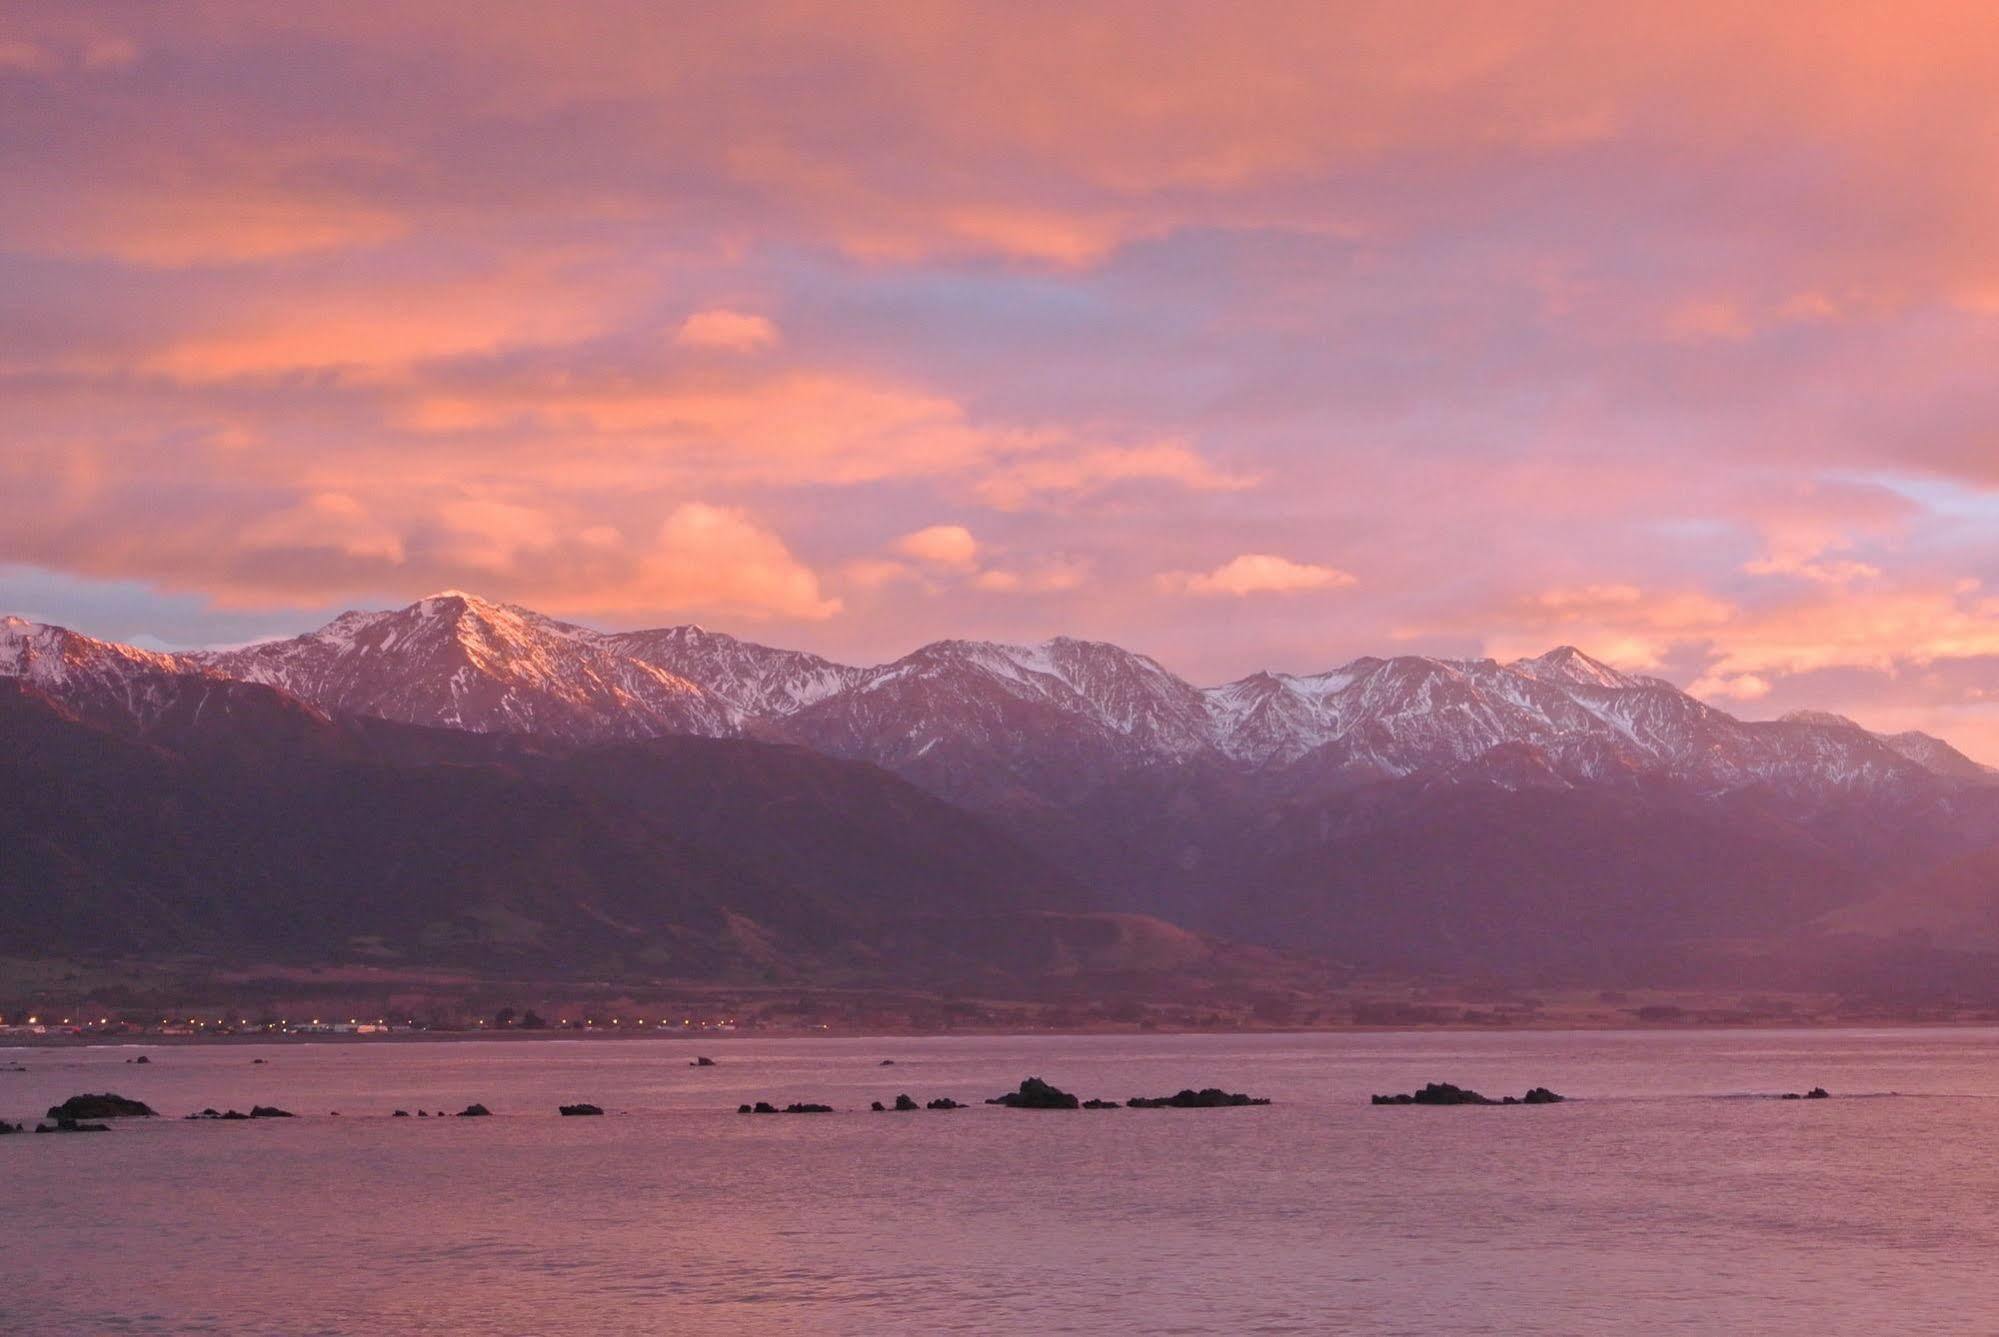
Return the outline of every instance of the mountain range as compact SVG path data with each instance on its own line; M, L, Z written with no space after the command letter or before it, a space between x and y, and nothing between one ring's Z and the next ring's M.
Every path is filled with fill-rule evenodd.
M978 941L963 925L1021 912L1184 935L1213 961L1229 942L1266 943L1361 967L1615 979L1792 973L1830 939L1900 940L1936 918L1892 908L1945 876L1960 907L1966 868L1999 842L1999 789L1992 771L1928 734L1880 735L1823 712L1744 722L1656 678L1622 673L1566 645L1531 659L1366 658L1309 675L1269 672L1198 688L1141 653L1064 636L1034 646L946 639L879 666L852 666L691 626L609 634L450 591L391 611L346 613L313 633L236 649L161 655L14 618L0 622L0 678L15 678L8 734L36 723L39 762L10 762L20 787L70 753L111 752L134 777L170 758L182 771L132 784L207 795L214 826L77 877L105 895L190 846L248 844L270 907L332 894L295 888L331 857L352 884L390 881L414 917L385 933L343 911L322 941L417 956L446 941L492 945L492 906L543 926L542 949L676 961L642 910L651 904L691 947L678 968L709 972L748 969L747 933L796 974L880 967L926 914L956 944ZM540 857L467 877L422 856L421 832L392 824L379 850L357 837L356 789L412 782L520 782L583 807L528 807L548 822ZM821 840L753 893L741 869L794 834L801 787ZM688 851L688 771L737 778L705 811L732 813ZM505 803L426 788L434 821L506 824ZM312 931L235 930L226 915L200 942L308 947ZM88 839L10 876L45 880L93 864ZM310 810L325 843L310 852L265 838ZM847 857L871 821L875 862L863 870ZM250 796L279 777L287 819ZM15 821L89 825L14 803ZM575 842L602 826L594 863ZM173 905L171 887L148 891L146 905ZM173 940L170 914L143 944ZM78 946L49 928L41 950ZM893 913L870 898L901 886Z

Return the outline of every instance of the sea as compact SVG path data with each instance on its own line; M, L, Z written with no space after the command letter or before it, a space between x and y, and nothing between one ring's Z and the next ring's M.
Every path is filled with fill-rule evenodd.
M71 1094L110 1091L148 1102L163 1118L119 1121L106 1135L0 1137L0 1334L1246 1333L1757 1334L1999 1333L1999 1030L1886 1029L470 1041L0 1049L0 1118L30 1121ZM982 1103L1030 1076L1107 1100L1212 1086L1271 1098L1269 1107L1019 1112ZM1374 1107L1368 1098L1434 1081L1510 1095L1546 1085L1570 1098L1558 1106ZM259 1104L294 1110L292 1120L186 1122L184 1113ZM967 1102L965 1110L870 1113L902 1094ZM738 1104L826 1102L835 1113L745 1117ZM457 1111L478 1101L492 1118L393 1118L393 1110ZM558 1105L602 1105L603 1118L561 1118ZM1820 1085L1830 1100L1779 1100Z

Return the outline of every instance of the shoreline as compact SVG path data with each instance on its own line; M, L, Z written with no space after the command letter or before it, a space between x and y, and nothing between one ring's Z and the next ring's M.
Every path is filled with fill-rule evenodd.
M1617 1033L1668 1035L1694 1033L1738 1034L1900 1030L1915 1031L1999 1029L1999 1019L1846 1019L1817 1022L1690 1022L1681 1024L1549 1022L1518 1025L1470 1024L1204 1028L1061 1027L1057 1028L973 1027L945 1029L768 1030L692 1036L607 1028L524 1030L520 1029L403 1031L381 1034L256 1034L131 1036L89 1035L0 1036L0 1051L105 1048L158 1048L459 1043L660 1043L720 1047L746 1041L1121 1037L1140 1038L1354 1035Z

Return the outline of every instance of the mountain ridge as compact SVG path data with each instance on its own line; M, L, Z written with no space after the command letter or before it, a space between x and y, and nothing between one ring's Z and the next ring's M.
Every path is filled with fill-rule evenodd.
M1560 781L1588 785L1634 770L1661 771L1716 793L1763 783L1800 791L1863 791L1925 782L1984 783L1996 774L1926 733L1874 734L1837 715L1800 711L1775 721L1742 721L1658 678L1621 672L1568 645L1518 660L1366 656L1312 675L1264 670L1214 687L1197 687L1149 657L1106 642L1063 636L1032 645L958 639L931 642L884 664L857 667L692 626L607 633L449 590L395 610L345 612L317 631L236 649L160 654L11 618L0 631L0 673L113 703L126 683L179 672L276 688L327 714L358 714L435 727L541 734L574 743L675 735L768 737L887 766L944 795L980 806L1068 800L1139 768L1201 759L1258 771L1299 769L1356 783L1475 763L1495 747L1536 747Z

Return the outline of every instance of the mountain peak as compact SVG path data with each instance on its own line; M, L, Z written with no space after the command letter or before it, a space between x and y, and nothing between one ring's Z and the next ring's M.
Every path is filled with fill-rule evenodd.
M1563 644L1533 658L1517 660L1506 667L1538 680L1610 688L1626 688L1636 685L1636 680L1588 655L1573 645Z
M1797 709L1780 716L1780 722L1807 725L1823 728L1836 728L1863 732L1862 726L1848 717L1832 712L1813 709Z

